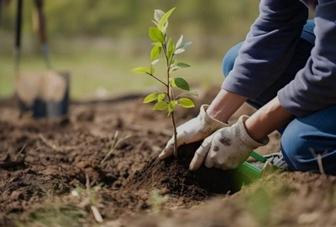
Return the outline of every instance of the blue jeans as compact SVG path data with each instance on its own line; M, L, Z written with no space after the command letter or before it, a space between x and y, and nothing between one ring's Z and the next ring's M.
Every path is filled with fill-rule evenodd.
M317 156L321 158L324 171L329 174L336 174L336 105L304 117L295 119L288 124L285 129L281 130L282 134L281 141L281 148L284 158L288 165L290 170L303 171L319 172L318 160ZM301 38L297 46L296 51L290 64L278 81L276 81L259 96L253 100L248 100L249 103L257 108L259 108L264 105L276 96L278 91L292 80L293 80L297 72L304 67L310 55L311 50L314 45L315 38L313 30L314 28L314 22L310 20L304 27L301 36ZM237 57L242 43L239 43L228 51L223 60L223 72L225 76L228 76L234 65L235 60Z

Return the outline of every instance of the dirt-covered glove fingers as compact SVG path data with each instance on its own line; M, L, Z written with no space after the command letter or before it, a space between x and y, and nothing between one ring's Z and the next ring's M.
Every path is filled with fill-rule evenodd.
M202 165L206 157L211 146L212 136L210 136L205 139L201 145L197 150L195 153L193 158L190 164L189 169L192 171L194 171L200 168Z
M207 107L206 105L201 105L200 112L198 116L188 121L181 125L177 129L177 147L178 147L184 144L187 144L199 141L205 138L211 134L216 130L220 128L227 127L227 124L221 122L212 118L206 113ZM174 153L174 139L172 138L167 144L159 156L161 160L166 158L170 156Z
M172 155L174 151L174 140L172 137L167 143L165 147L161 153L159 155L159 159L162 160Z
M166 146L160 154L159 157L160 161L161 160L165 159L171 156L174 152L174 137L173 137L167 142ZM185 136L182 134L178 134L177 137L177 147L181 146L181 145L185 144Z
M229 127L223 128L217 131L213 134L213 138L212 142L211 147L207 155L205 162L205 166L209 168L217 168L225 170L228 169L234 169L247 159L251 151L260 146L264 145L268 143L268 137L265 137L261 143L251 138L246 129L244 123L248 118L248 116L241 116L236 123Z

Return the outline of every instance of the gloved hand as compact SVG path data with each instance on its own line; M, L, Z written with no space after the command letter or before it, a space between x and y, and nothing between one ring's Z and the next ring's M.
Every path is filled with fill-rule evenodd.
M245 127L244 123L249 117L245 115L246 116L241 116L237 122L231 126L220 129L205 139L200 147L196 152L190 165L190 170L196 170L201 167L205 159L205 166L209 168L213 167L218 168L225 170L229 169L233 169L237 167L248 158L251 151L259 146L266 145L269 141L268 136L260 143L252 139L249 135Z
M180 145L196 142L202 140L211 134L215 131L221 128L228 126L228 125L210 117L206 112L208 105L202 105L200 109L200 113L197 117L190 120L178 127L177 128L177 147L182 146ZM168 142L166 146L159 156L161 160L166 158L172 155L174 151L174 138L172 137Z

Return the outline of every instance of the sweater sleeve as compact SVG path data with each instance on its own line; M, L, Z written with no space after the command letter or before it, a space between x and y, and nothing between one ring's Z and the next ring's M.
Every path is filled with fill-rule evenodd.
M257 97L266 89L275 82L284 71L288 65L294 53L295 48L298 41L304 25L308 17L308 10L306 6L298 0L261 0L260 7L260 15L252 26L242 47L237 58L233 69L223 83L222 88L226 90L246 97L252 99Z
M332 105L336 105L336 23L336 0L320 0L316 10L315 24L315 36L316 34L315 46L312 51L311 55L305 67L298 72L294 80L278 92L278 97L281 105L291 113L297 116L304 116L311 113Z

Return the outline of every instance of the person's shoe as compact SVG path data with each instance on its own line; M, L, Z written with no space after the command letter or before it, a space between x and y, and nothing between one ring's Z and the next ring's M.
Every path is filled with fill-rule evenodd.
M264 156L267 160L267 162L268 164L281 170L288 170L288 165L284 159L282 152L280 150L280 152L269 154Z

